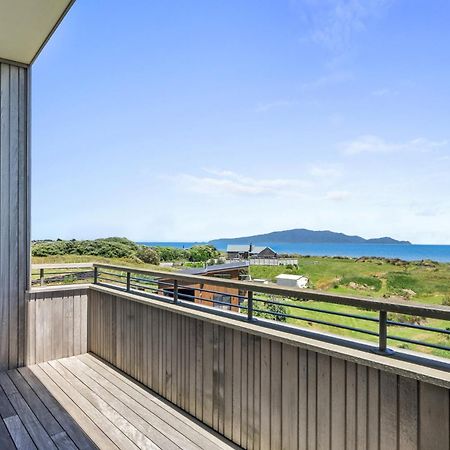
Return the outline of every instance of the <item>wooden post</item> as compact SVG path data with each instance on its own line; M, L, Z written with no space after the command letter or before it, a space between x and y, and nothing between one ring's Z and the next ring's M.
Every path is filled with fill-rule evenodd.
M45 282L45 275L44 271L45 272L44 268L41 268L40 271L40 285L43 286L44 286Z

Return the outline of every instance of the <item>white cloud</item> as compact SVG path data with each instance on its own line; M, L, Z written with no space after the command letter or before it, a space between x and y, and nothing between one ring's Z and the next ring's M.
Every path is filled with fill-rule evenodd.
M261 195L280 196L300 196L304 195L304 191L310 188L311 184L303 179L298 178L269 178L251 177L229 171L221 171L206 169L208 176L200 176L188 174L182 174L178 176L171 177L172 181L176 181L184 189L203 194L238 195L257 196Z
M388 88L380 88L371 92L371 95L377 97L395 96L398 95L398 91L393 90Z
M353 155L365 153L389 153L401 151L430 151L430 150L446 146L450 143L448 140L435 141L423 138L417 138L404 142L390 142L378 136L372 135L363 135L351 141L343 143L340 146L344 154L349 155Z
M326 194L325 199L335 201L343 201L347 199L351 196L350 192L346 191L331 191Z
M314 177L321 178L325 178L325 179L333 177L337 177L341 175L341 171L336 167L334 166L314 165L309 168L309 174Z
M297 102L292 100L287 100L281 99L271 102L258 104L256 108L255 109L256 112L261 113L267 112L272 110L277 109L293 106L293 105L297 104Z
M336 71L323 76L317 78L317 79L306 82L304 82L300 87L303 92L312 91L326 87L332 86L338 84L344 83L352 80L353 76L351 72L347 71Z
M312 26L310 37L313 41L325 47L334 53L340 53L346 51L350 44L355 34L365 30L368 22L372 17L377 15L391 2L387 0L300 0L299 3L305 8Z

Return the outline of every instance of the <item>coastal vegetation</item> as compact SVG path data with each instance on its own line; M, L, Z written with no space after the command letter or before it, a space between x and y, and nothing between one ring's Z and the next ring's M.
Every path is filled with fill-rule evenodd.
M86 262L95 261L97 257L105 258L122 258L130 262L157 265L161 262L181 262L204 263L214 258L218 258L220 254L214 246L206 244L194 246L187 249L168 247L149 247L144 245L140 245L126 238L118 237L111 237L102 239L90 240L58 240L34 241L32 244L32 256L35 258L50 258L54 262L63 262L61 259L65 260L64 262L74 262L72 257L88 257Z

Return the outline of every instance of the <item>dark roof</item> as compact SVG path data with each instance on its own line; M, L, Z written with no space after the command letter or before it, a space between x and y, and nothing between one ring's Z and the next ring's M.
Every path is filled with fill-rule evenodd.
M213 265L205 267L195 268L190 268L179 271L179 273L193 275L205 275L209 273L224 271L228 271L228 270L245 268L249 267L249 263L246 261L235 262L222 264Z
M250 245L242 245L228 244L227 247L227 252L236 252L240 253L244 252L248 252L252 254L258 254L267 249L271 250L275 253L270 247L266 246L253 246L252 244L252 249L250 252Z

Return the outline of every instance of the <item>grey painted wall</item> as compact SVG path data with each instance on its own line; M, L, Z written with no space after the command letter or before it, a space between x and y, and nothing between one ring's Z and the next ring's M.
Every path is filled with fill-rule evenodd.
M29 272L29 156L28 133L28 69L0 62L0 371L24 365L25 343L25 292L28 286Z

